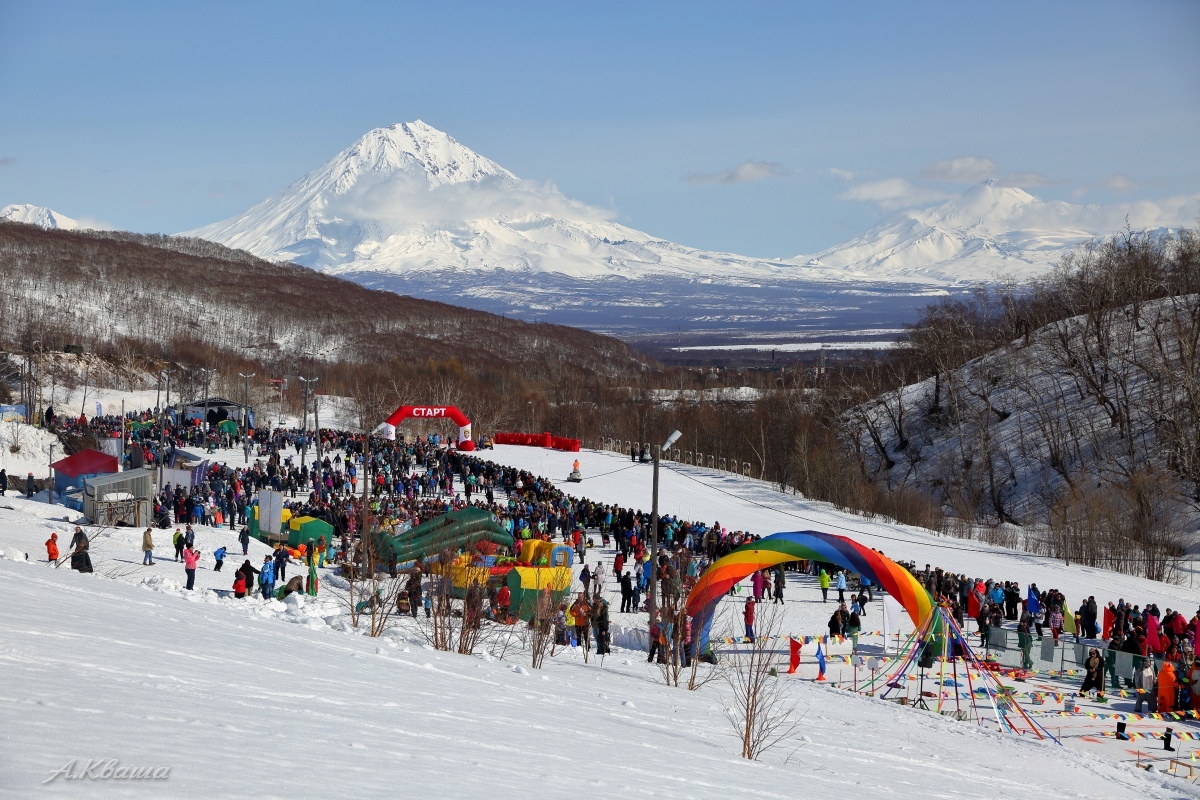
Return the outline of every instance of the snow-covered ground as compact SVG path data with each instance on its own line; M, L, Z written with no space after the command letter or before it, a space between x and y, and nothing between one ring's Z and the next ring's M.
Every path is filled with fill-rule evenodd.
M210 593L153 592L124 582L0 560L0 606L17 612L0 616L2 750L0 754L0 796L288 797L329 795L447 797L589 796L723 797L868 796L904 790L939 797L1181 797L1190 791L1179 779L1149 774L1088 754L1005 736L800 681L787 684L802 716L802 732L762 764L742 761L720 709L725 694L714 686L695 692L665 688L638 655L619 652L586 665L576 653L552 658L540 672L520 661L437 653L403 630L380 640L284 623L248 603L217 599ZM136 781L47 779L67 765L78 775L88 759L115 759L124 767L170 770L165 779Z
M0 469L4 469L9 477L10 487L16 488L18 480L23 490L26 475L31 472L39 479L50 476L51 446L53 446L53 460L65 457L64 449L57 436L42 429L12 420L0 423Z
M756 764L738 758L740 743L722 714L730 693L717 681L694 692L666 687L643 652L616 647L602 662L571 649L554 654L540 671L530 669L528 653L493 646L473 657L436 652L425 646L420 623L405 619L379 640L354 632L332 592L288 602L234 599L225 594L241 556L233 531L198 528L198 546L204 553L194 592L183 591L183 566L171 560L168 531L155 531L157 565L141 567L140 530L103 530L93 543L93 576L46 565L42 543L54 529L64 541L74 527L65 508L8 497L0 502L0 694L0 796L59 795L176 797L320 795L337 791L372 797L404 792L433 797L560 795L694 797L868 796L901 790L939 797L1192 797L1198 794L1179 778L1134 769L1139 749L1146 758L1153 744L1132 747L1090 735L1113 726L1082 716L1053 723L1068 747L1022 739L814 683L810 647L799 672L784 685L801 721L798 732ZM844 533L898 557L1062 588L1070 598L1106 588L1140 601L1195 602L1195 592L972 545L968 550L914 529L865 521L777 493L757 482L674 464L662 474L663 509L761 533L808 527ZM615 454L579 453L586 480L570 489L597 499L649 507L650 469ZM790 573L784 622L789 633L821 634L827 610L808 577ZM73 760L76 775L89 759L117 759L121 767L170 769L163 780L45 780ZM532 448L500 447L483 455L561 480L576 455ZM835 657L828 671L831 682L851 683L851 668ZM223 544L233 553L221 574L212 571L211 551ZM644 626L640 617L613 614L615 630ZM260 564L267 548L251 541L249 559ZM594 547L588 561L610 561L612 553ZM224 452L217 459L240 464L242 453Z

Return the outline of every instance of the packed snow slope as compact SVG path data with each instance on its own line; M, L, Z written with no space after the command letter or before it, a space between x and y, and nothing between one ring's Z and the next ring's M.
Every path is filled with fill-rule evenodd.
M1023 588L1034 581L1042 591L1057 587L1075 607L1090 595L1102 604L1121 598L1140 605L1155 601L1162 608L1182 609L1188 616L1200 605L1200 590L1189 584L1173 585L1059 561L968 540L942 537L930 531L885 521L874 521L838 510L827 504L776 491L769 483L693 466L664 462L660 474L660 512L765 536L780 531L816 530L848 537L882 552L894 560L915 562L919 568L926 564L983 579L1017 580ZM560 452L539 448L501 445L481 456L553 479L568 493L606 503L617 503L649 511L651 507L652 465L631 463L629 456L588 449L581 454ZM579 458L584 478L580 484L564 483L574 459ZM818 628L802 632L814 635L823 632Z
M621 651L586 664L576 650L554 656L540 672L525 667L526 657L464 656L428 650L410 626L376 640L335 629L324 621L335 610L293 597L291 602L238 600L210 591L187 592L157 577L141 584L0 558L0 665L0 797L289 797L350 793L359 797L411 796L508 798L581 794L595 798L796 797L800 786L817 797L890 796L898 790L943 798L1011 797L1172 798L1197 795L1178 778L1145 772L1105 757L1013 737L794 679L784 686L802 716L800 732L760 763L745 762L720 710L728 695L717 683L695 692L666 688L640 654ZM66 768L79 775L90 758L128 768L168 770L159 780L49 779ZM0 532L17 523L8 511Z
M58 229L65 230L73 230L80 229L86 226L77 221L48 208L29 204L10 204L0 209L0 220L26 223L35 225L50 230Z

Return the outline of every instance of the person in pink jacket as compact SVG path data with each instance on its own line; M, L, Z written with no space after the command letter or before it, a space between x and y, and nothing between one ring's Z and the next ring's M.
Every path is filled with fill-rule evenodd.
M189 547L184 550L183 557L185 569L187 577L186 590L193 590L197 565L201 555L199 550Z

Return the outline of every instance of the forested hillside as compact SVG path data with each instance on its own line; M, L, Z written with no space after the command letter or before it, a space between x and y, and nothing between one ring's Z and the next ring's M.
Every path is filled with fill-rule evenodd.
M366 417L375 418L402 395L425 402L465 402L474 397L497 423L571 374L577 384L627 383L648 367L648 361L620 340L564 326L528 323L474 310L378 291L294 265L273 263L205 241L123 233L50 231L19 223L0 223L0 349L50 351L72 344L117 362L139 365L151 374L166 363L180 366L177 386L196 389L188 383L194 367L217 368L223 379L235 381L239 371L279 377L301 372L322 376L320 390L359 398Z
M1083 248L1065 259L1053 276L1028 288L981 291L968 302L944 302L928 309L901 353L893 376L898 387L849 411L845 417L850 442L867 474L892 489L918 489L964 521L1044 526L1048 532L1025 543L1063 557L1140 571L1158 578L1166 556L1188 545L1200 507L1200 250L1193 231L1169 236L1124 235Z

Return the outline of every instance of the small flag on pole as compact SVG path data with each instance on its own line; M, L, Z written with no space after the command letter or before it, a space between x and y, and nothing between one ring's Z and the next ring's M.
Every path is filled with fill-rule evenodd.
M793 637L789 637L790 651L790 655L789 668L786 673L791 674L795 673L800 663L800 652L802 645L800 641Z
M819 672L816 681L825 681L825 673L826 663L824 654L819 643L816 653L816 659L818 664Z

